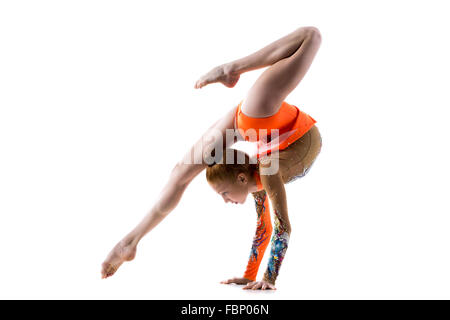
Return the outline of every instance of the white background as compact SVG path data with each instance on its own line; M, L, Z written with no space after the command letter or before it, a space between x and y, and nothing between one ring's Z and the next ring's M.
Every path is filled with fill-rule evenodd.
M0 298L79 299L413 299L450 299L449 162L448 138L450 49L447 1L93 1L83 1L1 1L0 12ZM171 168L210 125L240 101L265 68L243 74L233 90L217 83L195 91L195 80L216 66L248 55L302 26L317 26L322 34L322 45L305 78L285 100L314 117L323 139L322 153L306 177L286 186L292 230L291 241L274 292L247 292L236 286L220 285L219 281L244 273L257 219L251 195L244 205L227 204L207 185L203 171L188 187L178 207L139 244L136 260L123 265L112 278L100 279L100 265L112 247L144 217L166 182ZM266 267L267 252L260 269L260 278Z

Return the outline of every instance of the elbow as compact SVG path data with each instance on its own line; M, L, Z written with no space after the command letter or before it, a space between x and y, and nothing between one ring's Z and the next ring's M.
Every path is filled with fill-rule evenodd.
M289 221L286 221L282 226L282 231L289 234L290 235L291 233L291 229L292 231L291 225Z
M285 232L289 234L290 236L291 234L291 226L289 225L287 226L286 227Z
M291 226L290 224L286 224L279 227L280 228L275 227L275 230L273 230L271 226L268 228L267 229L270 235L274 231L277 233L286 233L290 235L291 233Z

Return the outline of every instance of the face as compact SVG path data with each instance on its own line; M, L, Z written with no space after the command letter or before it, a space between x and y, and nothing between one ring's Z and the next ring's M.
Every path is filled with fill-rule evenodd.
M250 181L244 173L240 173L237 177L235 183L231 183L227 181L222 181L211 183L209 183L212 188L223 198L226 203L230 202L235 204L239 203L241 204L245 203L247 197L249 192L250 185Z

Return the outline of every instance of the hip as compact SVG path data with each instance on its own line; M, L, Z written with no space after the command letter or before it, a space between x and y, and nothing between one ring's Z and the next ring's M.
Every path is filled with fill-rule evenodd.
M286 184L304 176L309 170L313 164L320 152L322 147L322 138L319 130L315 124L305 134L292 143L286 148L278 152L279 165L283 179Z

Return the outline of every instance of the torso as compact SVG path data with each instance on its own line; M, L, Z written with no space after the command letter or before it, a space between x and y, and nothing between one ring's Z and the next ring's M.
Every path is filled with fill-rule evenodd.
M321 145L321 138L318 130L314 123L316 122L311 116L301 111L295 106L284 101L276 113L270 116L258 118L250 117L241 111L243 101L241 101L236 108L235 119L235 129L242 129L244 133L250 128L255 128L259 140L259 129L278 129L282 138L282 132L287 132L288 136L284 141L280 138L279 150L265 154L257 154L259 161L270 161L277 158L279 162L279 170L284 183L288 183L297 177L301 176L310 166L320 151ZM296 130L294 134L290 133L293 129ZM266 131L270 135L270 130Z

